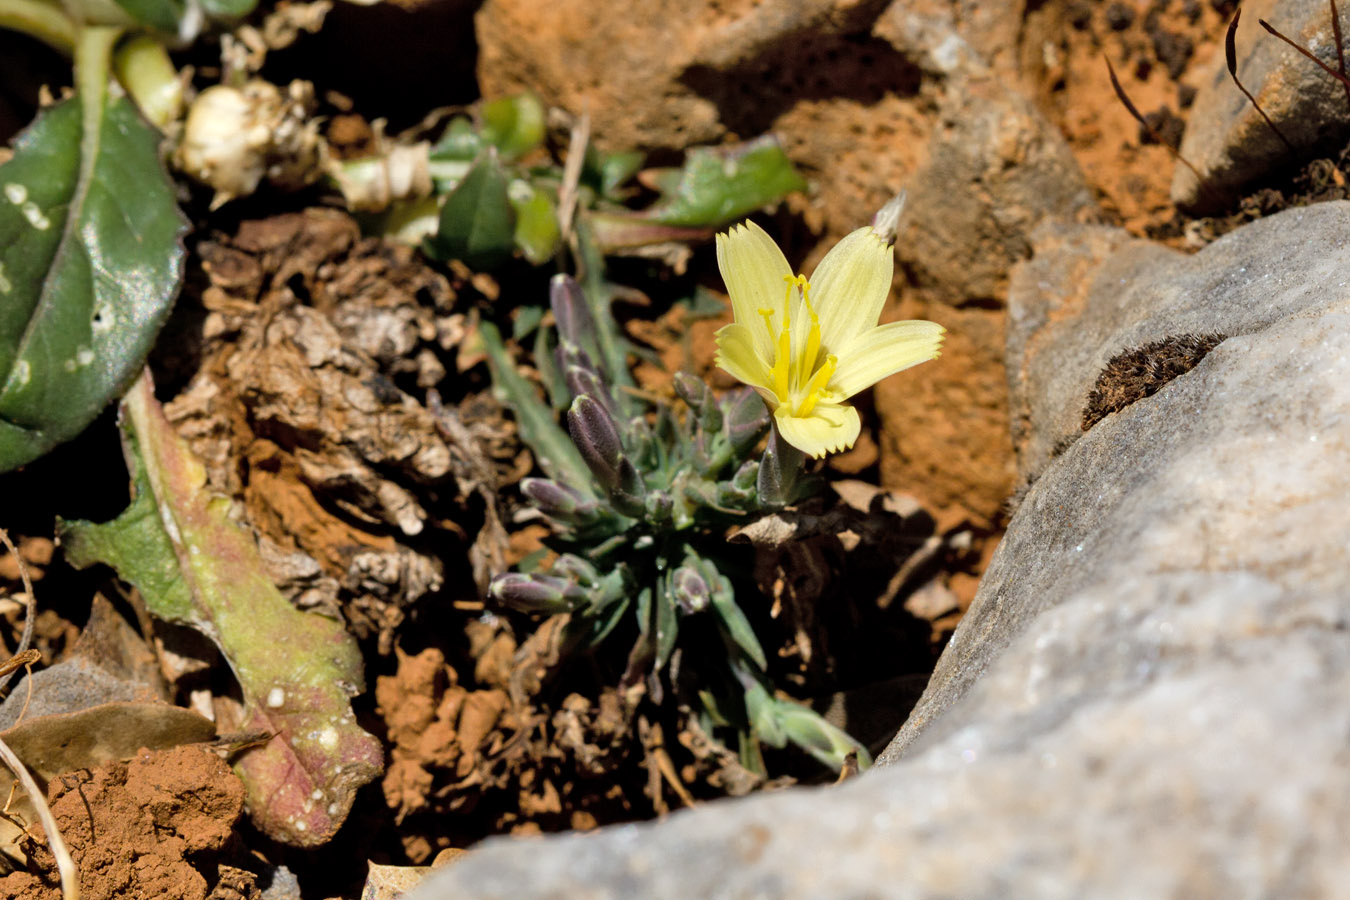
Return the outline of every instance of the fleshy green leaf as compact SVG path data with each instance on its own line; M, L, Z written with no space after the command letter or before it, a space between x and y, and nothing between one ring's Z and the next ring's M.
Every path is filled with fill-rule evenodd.
M483 147L483 138L474 128L470 120L462 116L458 116L451 120L441 138L430 151L431 160L454 161L470 161L476 159Z
M712 607L721 621L723 631L727 638L738 647L762 670L767 669L767 659L748 619L735 601L734 590L729 580L706 562L703 567L703 573L713 587L711 594Z
M382 754L379 742L356 725L350 701L363 684L359 649L339 621L294 608L268 579L254 538L228 518L229 501L206 492L204 468L164 418L147 375L134 384L121 405L125 452L136 483L137 498L121 517L105 525L75 522L63 526L62 542L73 565L107 562L142 591L149 609L159 617L196 628L216 643L236 674L244 704L233 730L267 732L274 737L239 756L234 768L246 785L248 804L255 825L272 839L298 846L314 846L330 839L348 814L356 790L381 772Z
M257 0L202 0L202 7L208 16L214 19L237 19L242 18L252 12L257 5Z
M510 187L509 194L516 217L514 243L522 252L526 260L534 265L539 265L551 259L557 251L561 238L560 228L554 203L547 191L535 189L525 181L514 181Z
M639 151L623 151L608 153L599 150L592 145L588 145L582 173L582 182L590 186L602 196L613 199L617 196L618 188L630 179L641 168L646 156Z
M807 185L776 140L768 136L729 149L699 148L691 149L681 170L657 173L653 176L663 198L643 213L644 217L668 225L707 227L719 227L762 207L777 202L789 193L804 190Z
M139 24L167 33L176 33L180 22L186 11L186 4L178 0L114 0L118 5Z
M546 131L545 110L538 98L528 92L514 96L502 98L484 103L480 110L482 138L499 149L502 159L509 161L515 161L543 144Z
M0 471L20 466L79 433L136 375L171 307L183 267L182 237L187 227L157 155L158 136L142 121L129 101L121 97L94 106L87 135L77 96L47 109L15 143L13 159L0 167L0 409Z
M516 215L508 194L509 179L498 160L494 149L490 149L481 155L463 179L447 197L440 211L437 234L424 240L424 248L428 255L438 260L458 259L476 270L491 270L510 259L515 242Z

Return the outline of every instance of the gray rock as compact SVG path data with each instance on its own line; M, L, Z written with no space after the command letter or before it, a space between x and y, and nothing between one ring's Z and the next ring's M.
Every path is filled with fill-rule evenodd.
M1350 109L1343 86L1302 55L1261 28L1257 19L1263 19L1335 69L1337 60L1329 5L1323 0L1245 0L1235 46L1239 80L1253 94L1288 142L1299 151L1344 143L1350 136ZM1243 190L1289 156L1290 151L1231 80L1222 47L1213 56L1198 90L1180 150L1203 176L1203 182L1184 166L1177 166L1171 190L1173 201L1191 212L1213 212L1236 199ZM1350 34L1350 3L1338 6L1343 34Z
M791 791L705 806L658 823L561 838L490 841L410 895L415 900L435 898L806 897L1318 897L1339 895L1350 879L1344 836L1350 828L1350 703L1350 580L1345 551L1350 535L1350 296L1340 267L1324 255L1342 253L1350 204L1285 214L1236 234L1199 255L1135 273L1147 283L1121 288L1172 300L1116 313L1117 326L1078 338L1085 347L1125 332L1160 333L1195 316L1200 327L1246 322L1190 372L1097 425L1048 466L1022 503L917 717L888 752L885 766L838 788ZM1251 306L1245 319L1236 312L1235 291Z
M1033 478L1064 443L1077 437L1087 396L1107 362L1118 353L1164 338L1187 333L1218 331L1230 336L1252 333L1290 315L1338 300L1324 288L1343 283L1350 268L1350 203L1336 202L1282 212L1230 233L1191 257L1105 227L1062 225L1048 226L1037 233L1035 257L1014 273L1009 296L1008 361L1011 418L1020 474Z

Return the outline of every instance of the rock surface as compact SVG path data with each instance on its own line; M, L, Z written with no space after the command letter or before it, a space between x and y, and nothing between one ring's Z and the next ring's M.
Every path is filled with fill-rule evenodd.
M1350 352L1350 304L1342 277L1350 203L1292 212L1230 236L1194 259L1145 268L1128 291L1157 298L1147 307L1113 306L1120 294L1077 290L1086 323L1095 304L1106 302L1109 330L1075 330L1085 360L1122 335L1229 324L1234 333L1190 372L1100 423L1048 465L1026 497L919 710L873 773L833 790L796 790L704 807L660 823L527 843L494 840L427 882L413 897L965 897L1309 897L1334 895L1350 876L1342 839L1350 822L1343 801L1349 790L1350 592L1343 554L1350 534ZM1063 404L1095 374L1086 367L1049 402ZM1054 357L1030 355L1031 367L1053 365Z
M1350 259L1345 230L1350 221L1350 204L1339 202L1292 210L1254 222L1189 256L1102 226L1049 226L1038 235L1036 258L1016 271L1010 293L1008 352L1011 412L1020 472L1024 478L1034 477L1061 446L1077 437L1087 396L1099 374L1114 355L1156 340L1187 333L1218 332L1230 336L1250 334L1312 305L1334 303L1338 297L1325 288L1343 283Z
M1235 43L1239 80L1255 97L1285 139L1275 133L1230 78L1223 52L1214 55L1200 84L1180 151L1198 169L1203 181L1183 165L1176 168L1172 188L1172 199L1184 208L1199 212L1214 212L1220 201L1233 202L1241 191L1291 155L1290 144L1298 152L1343 145L1350 133L1347 89L1291 47L1265 31L1257 22L1261 18L1335 69L1338 63L1329 5L1321 0L1248 0L1242 4L1242 16ZM1350 34L1350 5L1341 4L1339 14L1342 34Z

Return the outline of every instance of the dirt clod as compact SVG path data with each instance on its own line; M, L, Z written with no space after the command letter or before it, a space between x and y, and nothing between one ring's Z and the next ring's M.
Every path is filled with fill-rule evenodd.
M58 776L49 785L47 798L58 826L80 870L82 896L88 900L121 900L132 897L169 897L193 900L230 897L216 890L225 882L242 897L253 874L244 870L218 868L216 860L227 847L243 809L244 787L221 758L200 747L185 746L163 751L145 752L131 760ZM19 872L0 878L0 895L19 900L58 900L61 896L54 861L38 825L33 827L25 849L38 872Z

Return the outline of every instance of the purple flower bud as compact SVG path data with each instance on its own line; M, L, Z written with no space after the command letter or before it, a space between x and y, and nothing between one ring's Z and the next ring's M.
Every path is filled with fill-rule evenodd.
M697 613L708 607L711 601L711 592L707 582L700 573L690 566L680 566L671 574L670 585L672 597L683 613L689 615Z
M677 395L694 410L699 410L708 402L710 393L704 381L690 373L681 371L676 373L674 377L674 388Z
M569 431L585 462L618 511L626 515L637 517L645 512L645 484L640 474L625 454L613 419L601 403L588 395L581 395L575 399L567 414Z
M581 288L571 276L560 274L553 276L550 282L550 305L556 321L559 334L563 339L574 344L582 344L586 336L594 334L594 324L590 314L585 296Z
M538 510L552 517L583 517L597 509L595 501L567 485L547 479L535 478L523 478L520 483L521 492Z
M614 404L604 383L594 371L575 365L569 365L564 370L565 381L574 398L585 395L599 402L612 418L615 414Z
M570 611L586 600L586 593L571 581L565 578L542 574L527 574L511 572L494 577L489 587L489 595L502 605L524 612L550 614Z

